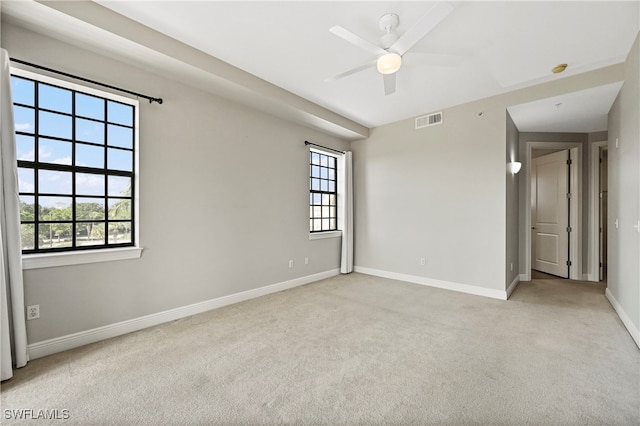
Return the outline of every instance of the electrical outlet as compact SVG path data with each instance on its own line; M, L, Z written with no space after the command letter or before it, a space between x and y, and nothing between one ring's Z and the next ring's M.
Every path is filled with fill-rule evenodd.
M40 305L30 305L32 306L27 306L27 320L31 320L40 318L39 306Z
M421 259L420 257L420 265L425 266L426 264L426 258L422 257Z
M308 265L309 263L309 258L307 257L305 257L304 261L305 265Z
M513 263L511 263L510 266L510 271L513 271Z
M294 266L294 262L293 260L289 260L289 268L293 268Z

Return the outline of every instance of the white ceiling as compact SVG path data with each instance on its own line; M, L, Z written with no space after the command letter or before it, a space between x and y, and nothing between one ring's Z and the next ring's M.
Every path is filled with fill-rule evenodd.
M377 22L381 15L392 12L400 16L400 35L433 6L434 2L328 2L322 2L108 1L99 0L97 3L271 83L367 127L373 127L535 84L623 62L639 30L639 1L480 2L451 2L455 10L409 52L458 55L459 63L454 66L440 66L434 57L407 54L398 75L396 93L384 97L381 75L372 68L329 84L325 79L373 59L370 54L331 34L328 29L337 24L376 44L381 34ZM554 131L587 131L585 125L592 125L611 105L620 86L609 85L597 91L598 97L580 93L574 102L569 95L551 104L562 102L563 122L571 122L571 130L562 129L555 115L541 112L547 104L542 102L510 109L519 128L539 129L543 120L553 126ZM559 63L570 64L564 74L554 75L549 70Z
M377 23L379 17L390 12L400 15L398 33L402 33L433 6L433 2L130 2L99 1L100 4L206 52L235 66L369 127L376 126L555 78L549 70L559 63L569 63L565 76L624 61L638 30L638 2L451 2L455 10L411 50L417 52L460 55L462 61L455 67L434 66L408 54L397 77L397 93L384 97L381 76L372 68L335 82L327 83L325 79L373 59L370 54L329 33L330 26L339 25L376 44L382 34ZM575 103L574 110L585 104Z
M607 130L608 113L622 85L622 81L589 89L518 105L512 106L508 108L509 113L521 132L564 132L587 133Z

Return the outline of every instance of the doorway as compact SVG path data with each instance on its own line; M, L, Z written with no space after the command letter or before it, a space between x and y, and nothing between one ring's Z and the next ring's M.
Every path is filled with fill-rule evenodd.
M569 209L571 155L569 150L540 150L536 149L532 151L531 175L531 260L532 276L537 272L549 274L562 278L568 278L570 265L569 256L570 252L569 237L571 230Z
M570 151L572 164L570 169L568 187L571 195L568 199L570 231L568 237L568 278L575 280L582 280L582 200L582 159L583 151L581 142L547 142L527 141L525 152L525 178L523 187L524 193L522 193L524 206L524 222L521 228L521 234L523 238L524 262L524 272L521 276L522 282L531 280L533 266L532 255L532 229L533 225L531 211L531 179L533 159L533 150L544 149L559 151Z

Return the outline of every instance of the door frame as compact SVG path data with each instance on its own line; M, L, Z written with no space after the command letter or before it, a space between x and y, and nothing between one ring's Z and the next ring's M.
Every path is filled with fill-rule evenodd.
M583 150L581 142L542 142L528 141L526 144L524 177L526 182L524 190L525 203L524 222L524 249L525 271L521 276L523 281L531 281L531 187L530 183L531 177L532 149L563 149L570 150L577 149L577 158L571 157L572 161L570 173L570 190L572 195L570 201L570 224L572 231L569 237L570 257L571 265L569 269L569 279L576 280L582 280L582 214L582 162Z
M608 146L608 141L599 141L591 144L590 187L589 195L590 199L590 212L589 229L590 237L589 242L588 263L589 267L587 279L594 282L599 282L600 244L600 232L599 228L600 224L599 194L600 172L600 149Z

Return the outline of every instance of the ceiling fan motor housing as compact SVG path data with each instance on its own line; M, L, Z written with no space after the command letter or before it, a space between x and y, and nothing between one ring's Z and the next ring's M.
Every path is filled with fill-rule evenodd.
M384 15L379 18L379 26L381 30L386 32L395 30L399 24L399 16L394 13L389 13Z
M389 13L382 16L379 20L379 26L385 33L380 39L381 44L383 49L387 50L397 41L399 37L395 31L399 23L399 19L398 15L393 13Z
M395 32L391 32L382 36L380 39L381 44L383 49L387 50L397 41L399 37L398 36Z

